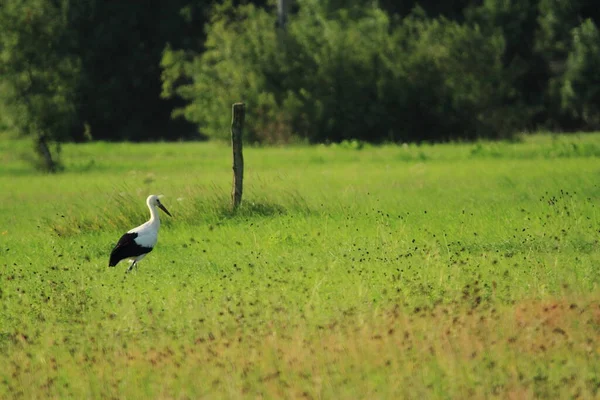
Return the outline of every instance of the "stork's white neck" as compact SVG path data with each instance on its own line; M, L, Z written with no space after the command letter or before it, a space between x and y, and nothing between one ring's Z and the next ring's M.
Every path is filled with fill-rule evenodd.
M148 222L149 224L157 227L157 229L160 225L160 221L158 211L156 207L149 204L148 203L148 207L150 211L151 216L149 221Z

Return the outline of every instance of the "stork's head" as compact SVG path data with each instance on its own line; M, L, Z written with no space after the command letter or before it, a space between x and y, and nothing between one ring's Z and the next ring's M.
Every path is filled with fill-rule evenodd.
M169 212L161 202L158 195L151 195L147 198L147 202L148 206L153 207L157 207L164 211L167 215L171 216L170 212Z

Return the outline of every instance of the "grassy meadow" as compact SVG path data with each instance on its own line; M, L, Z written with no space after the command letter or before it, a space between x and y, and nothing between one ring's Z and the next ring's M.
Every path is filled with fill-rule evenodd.
M0 140L0 398L175 398L179 399L292 398L320 399L449 398L599 398L600 389L600 134L562 136L532 135L515 142L365 147L355 143L317 147L245 148L246 173L243 208L230 212L231 152L226 144L202 143L116 144L100 143L63 146L66 172L52 177L34 172L25 158L31 144L18 140ZM148 219L145 197L160 193L173 218L163 214L158 246L128 275L125 262L108 269L108 255L121 234Z

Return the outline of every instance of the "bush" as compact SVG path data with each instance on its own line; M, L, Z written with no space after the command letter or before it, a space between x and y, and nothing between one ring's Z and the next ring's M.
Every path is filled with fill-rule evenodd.
M163 95L168 96L179 95L189 102L176 113L197 124L203 133L213 138L228 138L230 118L227 112L233 102L243 101L248 104L247 139L260 142L283 142L298 138L312 142L336 142L353 139L373 142L388 141L434 141L462 138L497 137L507 133L505 109L501 103L503 39L499 34L485 35L477 28L442 19L427 20L416 12L395 29L385 12L375 7L357 7L333 10L320 2L304 0L298 1L299 11L290 19L286 32L276 31L274 15L250 5L234 9L225 7L217 9L207 30L206 51L199 56L169 49L163 55Z
M247 139L251 141L268 141L277 137L286 138L290 136L284 114L274 95L280 92L275 86L284 78L285 72L283 59L284 55L278 52L275 25L275 17L252 5L248 5L233 9L227 6L216 9L207 30L207 38L204 52L200 55L190 55L180 50L166 49L163 55L161 65L163 69L163 97L171 97L176 94L188 101L187 105L174 111L174 117L182 116L189 121L197 123L202 133L210 137L224 139L228 138L231 116L227 112L234 102L243 101L250 105L252 111L247 114ZM180 85L180 81L192 80Z
M600 129L600 88L598 84L600 80L600 34L597 27L592 20L589 19L573 30L573 45L568 57L564 81L561 92L563 109L571 115L584 121L588 129Z
M444 19L426 20L416 17L406 18L402 27L405 39L401 57L398 61L402 72L399 78L404 82L404 89L397 90L402 96L402 119L395 121L395 125L403 127L402 138L413 141L427 140L434 141L456 139L472 139L480 137L499 137L509 135L513 127L508 121L508 114L514 112L503 104L503 94L507 89L502 82L504 78L501 59L504 51L504 41L499 32L487 37L477 26L473 27Z

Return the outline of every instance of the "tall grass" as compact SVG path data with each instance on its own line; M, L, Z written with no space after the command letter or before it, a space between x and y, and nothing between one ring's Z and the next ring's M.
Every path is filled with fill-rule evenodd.
M592 149L600 146L600 136L526 136L521 142L408 146L331 146L246 149L246 181L243 207L235 214L230 208L231 173L229 148L215 144L90 144L64 147L66 173L52 177L29 172L11 154L11 142L0 143L0 184L5 190L0 206L0 398L80 397L229 398L255 397L352 398L473 398L598 397L600 388L600 347L599 246L600 232L598 162ZM132 274L124 275L124 266L107 268L108 254L120 234L148 219L144 200L149 193L161 193L174 218L164 217L157 247Z

